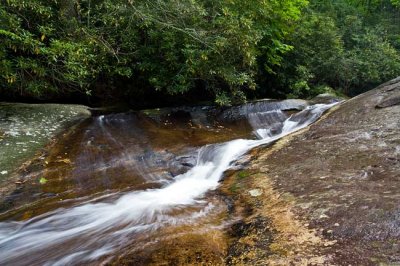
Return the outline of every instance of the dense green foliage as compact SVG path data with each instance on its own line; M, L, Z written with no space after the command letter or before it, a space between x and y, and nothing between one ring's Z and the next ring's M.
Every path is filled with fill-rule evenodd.
M1 0L0 11L0 94L36 97L51 97L73 93L98 96L134 97L153 91L171 95L189 94L195 89L214 98L217 104L225 105L245 100L246 95L257 96L273 95L295 97L306 97L332 89L345 93L355 93L357 89L364 89L400 74L400 41L399 0L340 0L336 1L312 0L307 7L307 0L222 0L218 1L206 0Z
M0 70L2 79L0 83L3 90L11 90L38 96L52 90L78 90L88 94L95 90L97 84L105 82L110 89L122 77L139 85L129 89L138 91L153 88L173 94L184 93L198 85L216 96L217 104L229 104L231 100L244 100L244 90L255 88L254 76L257 71L257 56L265 57L269 67L280 62L281 54L289 48L283 42L291 27L292 21L299 17L301 8L306 4L306 0L260 1L223 0L219 1L202 0L64 0L8 0L2 2L0 9L1 34L0 49Z
M274 71L278 74L274 76L268 76L268 80L264 82L266 86L275 88L277 94L284 94L294 97L306 97L321 93L335 91L349 95L353 95L362 92L388 80L400 75L400 10L395 7L400 3L396 0L372 0L368 1L356 0L339 0L335 1L321 0L313 0L304 11L300 22L288 41L294 48L291 52L286 54L282 65Z

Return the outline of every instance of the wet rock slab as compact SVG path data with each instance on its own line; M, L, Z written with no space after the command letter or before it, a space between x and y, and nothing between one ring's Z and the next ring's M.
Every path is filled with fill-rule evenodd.
M53 137L66 127L80 120L90 116L90 113L85 106L73 105L51 104L34 104L12 103L0 103L0 182L6 180L16 168L20 166L25 160L32 158L35 153L48 142Z
M276 145L275 150L259 149L257 156L249 168L258 173L252 180L251 184L243 194L254 188L271 189L271 194L258 197L258 209L263 209L271 198L279 198L293 214L293 218L303 226L312 231L315 236L322 240L308 252L324 257L323 264L330 265L398 265L400 261L400 105L396 104L400 89L400 80L399 78L344 103L322 120L312 126L306 131L281 141ZM285 228L275 228L278 235L284 236ZM263 215L275 217L277 215L267 211ZM284 254L280 258L289 256Z

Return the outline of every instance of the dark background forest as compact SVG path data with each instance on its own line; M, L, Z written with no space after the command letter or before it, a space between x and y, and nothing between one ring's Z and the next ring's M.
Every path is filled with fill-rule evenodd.
M125 103L135 108L142 108L213 101L219 105L230 105L262 97L285 98L309 98L322 93L331 93L354 96L390 79L400 75L400 0L264 0L96 0L1 0L0 11L0 100L17 101L70 102L94 105L107 105L117 103Z

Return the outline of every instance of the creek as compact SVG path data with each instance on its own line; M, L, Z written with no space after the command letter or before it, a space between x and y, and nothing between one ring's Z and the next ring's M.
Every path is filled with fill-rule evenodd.
M72 132L61 137L45 157L39 158L42 166L25 174L30 180L25 186L7 199L10 207L0 216L0 265L73 265L111 263L119 256L126 254L140 254L145 249L153 248L175 234L182 234L186 231L194 230L205 233L209 230L225 231L238 217L229 217L224 199L217 194L218 187L226 171L239 166L235 163L255 147L270 144L287 135L306 127L317 120L322 114L337 103L302 106L301 111L284 111L292 108L273 102L265 102L252 105L226 113L223 119L208 119L204 108L190 114L180 111L160 115L149 112L112 114L93 117L85 120Z

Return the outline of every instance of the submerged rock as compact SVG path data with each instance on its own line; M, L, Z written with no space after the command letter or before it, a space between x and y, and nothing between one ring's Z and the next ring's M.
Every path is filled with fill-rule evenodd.
M308 101L300 99L274 100L267 99L261 99L263 100L252 101L239 105L228 107L204 106L184 106L180 107L145 110L139 112L151 118L158 123L164 123L168 124L173 122L174 124L185 123L189 123L194 126L203 127L212 127L217 124L238 123L238 121L247 122L247 119L252 115L258 113L266 113L272 111L301 111L310 105ZM330 103L333 98L325 99L320 99L320 102ZM338 99L336 96L334 99Z

